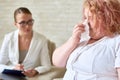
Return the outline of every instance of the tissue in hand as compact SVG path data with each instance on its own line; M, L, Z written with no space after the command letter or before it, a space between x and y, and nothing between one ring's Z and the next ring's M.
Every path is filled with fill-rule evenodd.
M79 41L84 41L89 40L90 36L89 35L89 29L88 20L86 19L83 23L83 24L85 28L85 33L84 31L81 35L81 40Z

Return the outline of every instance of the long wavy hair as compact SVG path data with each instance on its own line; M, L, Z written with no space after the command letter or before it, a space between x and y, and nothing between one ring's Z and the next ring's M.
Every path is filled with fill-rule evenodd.
M101 16L103 20L102 19L103 23L107 26L105 26L107 30L108 29L111 33L115 33L120 34L120 2L117 0L86 0L84 4L84 10L87 6L93 15L94 13L97 17L98 20Z

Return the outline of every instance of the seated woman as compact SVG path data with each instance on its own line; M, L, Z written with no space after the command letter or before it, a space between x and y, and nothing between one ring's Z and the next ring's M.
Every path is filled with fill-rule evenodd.
M0 56L0 72L1 72L5 69L12 69L19 70L23 70L23 74L29 77L32 77L36 75L36 74L40 74L49 71L51 68L51 64L49 55L48 51L47 40L44 36L34 31L33 31L32 27L33 28L34 19L32 18L32 14L28 9L24 7L19 7L21 8L16 9L14 13L15 26L17 27L17 30L14 31L10 33L6 34L2 45L1 47Z
M89 34L90 38L87 40L81 41L82 37L81 36L84 31L85 33L85 25L82 23L77 24L74 28L73 31L72 35L67 42L66 42L61 46L54 51L53 56L53 64L59 67L66 67L67 70L64 76L63 80L120 80L120 4L119 0L85 0L83 13L85 21L89 27Z

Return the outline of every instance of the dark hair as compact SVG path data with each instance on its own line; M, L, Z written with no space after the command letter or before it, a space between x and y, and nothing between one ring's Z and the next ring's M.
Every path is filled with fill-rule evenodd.
M23 14L28 14L32 15L32 14L28 8L24 7L19 7L21 8L17 8L14 12L14 20L16 23L16 15L18 14L25 13Z

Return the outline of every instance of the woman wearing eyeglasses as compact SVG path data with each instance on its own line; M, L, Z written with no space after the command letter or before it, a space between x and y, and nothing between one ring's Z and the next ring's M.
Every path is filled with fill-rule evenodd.
M0 72L1 72L5 69L9 69L22 70L24 75L29 76L27 77L32 77L36 75L36 74L40 74L50 70L51 63L50 60L48 52L47 40L43 35L39 34L38 33L33 31L33 25L34 21L32 17L32 13L26 8L25 7L21 7L17 9L16 9L14 13L15 26L18 28L17 30L5 35L5 37L1 48L0 55Z

